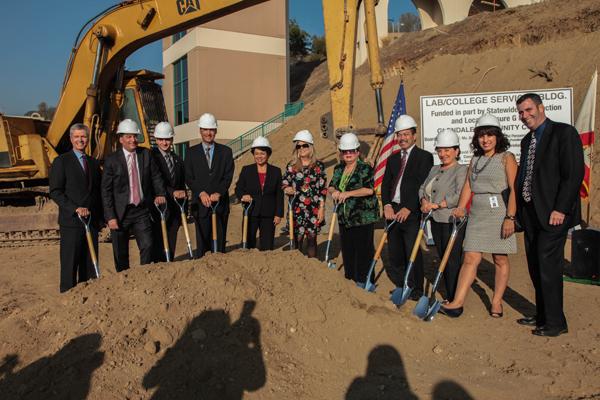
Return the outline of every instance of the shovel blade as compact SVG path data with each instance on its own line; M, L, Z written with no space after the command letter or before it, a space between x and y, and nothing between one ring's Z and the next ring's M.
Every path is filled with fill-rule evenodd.
M429 300L427 296L423 295L419 300L416 305L412 313L421 319L425 318L428 313L429 309Z
M336 269L336 263L332 261L328 261L327 266L330 269Z
M440 302L436 300L434 304L428 309L427 313L423 319L425 321L431 321L437 313L439 310L441 306L441 304Z
M397 306L400 306L406 303L408 300L412 291L412 288L406 286L402 288L397 288L392 292L391 299L393 303Z
M364 289L369 292L375 292L376 288L377 285L370 282L371 281L366 281L368 282L365 282Z

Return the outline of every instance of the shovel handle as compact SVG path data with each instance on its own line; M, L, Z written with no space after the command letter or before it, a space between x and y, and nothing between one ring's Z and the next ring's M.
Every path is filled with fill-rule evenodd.
M187 220L186 216L184 212L182 212L181 215L181 221L184 231L185 236L188 243L192 243L191 242L188 225L187 224Z
M244 214L243 221L242 241L242 247L246 249L248 230L248 216Z
M163 219L161 219L161 229L163 241L163 247L167 261L169 262L169 253L169 249L167 231L166 221Z
M334 231L335 227L336 217L337 219L337 214L335 211L332 215L330 228L329 230L328 239L330 242L333 238Z
M290 209L289 213L288 211L289 227L289 237L290 241L293 241L294 237L294 219L293 210Z
M388 234L389 233L385 232L383 234L376 250L376 252L373 259L376 260L377 260L380 258L382 250L385 244Z
M420 228L417 234L417 235L410 257L409 261L414 262L416 258L424 232L424 229Z
M217 240L217 217L215 212L213 212L211 216L212 238L213 242Z
M86 236L88 247L93 265L97 268L98 263L95 248L93 243L92 236L90 231L86 229ZM99 273L97 273L97 277L99 277Z

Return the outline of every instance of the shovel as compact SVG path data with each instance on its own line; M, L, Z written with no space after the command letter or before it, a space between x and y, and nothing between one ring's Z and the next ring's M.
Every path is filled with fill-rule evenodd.
M211 203L211 213L212 247L212 252L215 253L218 251L217 236L217 217L216 210L219 204L219 200L218 202Z
M293 195L295 196L289 196L288 203L288 211L289 233L289 242L290 250L293 250L295 246L294 245L294 219L293 204L297 198L298 194Z
M91 218L91 213L87 218L81 216L81 215L77 214L80 221L81 221L85 228L87 243L95 273L95 277L99 279L100 275L97 257L93 242L90 228Z
M251 207L253 203L253 200L250 200L250 202L246 203L245 207L243 202L242 204L243 208L243 220L242 239L242 247L243 249L247 249L248 224L248 214Z
M192 249L190 236L188 227L186 214L185 210L186 198L183 198L181 204L178 199L175 198L175 201L178 205L180 209L181 221L184 231L186 239L187 247L190 258L192 259L194 258Z
M331 221L326 248L325 259L326 264L329 269L335 269L336 267L335 262L329 259L329 254L332 240L335 227L335 224L337 216L337 212L339 204L338 202L334 202L334 207L332 216Z
M167 204L165 201L164 208L162 208L157 204L155 202L155 206L160 214L160 219L162 236L163 240L163 247L167 263L171 261L168 240L167 232L166 219Z
M388 224L386 224L383 234L371 263L369 271L367 275L366 281L364 285L364 289L369 292L374 292L376 288L376 284L371 283L371 276L373 275L377 261L380 258L382 250L387 238L389 231L392 227L397 221L393 220Z
M391 299L394 304L398 306L405 304L407 300L408 300L413 289L408 286L408 280L414 264L417 255L420 247L420 243L424 233L425 226L427 221L432 215L432 210L427 214L422 215L420 226L413 247L410 257L409 262L406 268L404 279L403 288L397 288L392 292Z
M454 217L452 217L453 230L439 266L429 298L425 294L420 298L412 313L425 321L431 321L435 315L439 310L441 306L441 302L437 300L435 294L445 268L452 250L458 233L467 221L467 217L466 216L459 221Z

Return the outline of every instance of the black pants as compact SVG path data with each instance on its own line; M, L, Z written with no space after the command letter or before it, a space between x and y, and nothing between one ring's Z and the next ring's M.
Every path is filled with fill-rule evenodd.
M408 265L410 257L420 224L420 214L415 214L411 213L408 219L402 223L396 223L390 230L388 234L388 250L390 258L390 265L386 268L386 272L389 278L396 287L402 287L404 283L404 279L405 269ZM408 279L408 285L413 288L414 293L419 294L423 292L424 278L423 262L420 250L417 254L413 267Z
M462 262L462 254L463 256L462 246L464 238L465 227L463 226L458 232L446 266L443 273L446 293L446 300L453 301L455 293L459 274ZM431 220L431 229L439 257L441 262L451 235L453 227L452 223L442 223Z
M129 238L131 232L135 237L140 254L140 263L142 265L151 263L153 259L153 242L152 227L150 218L150 214L146 207L142 205L136 206L130 205L125 212L123 219L119 223L119 230L111 230L111 234L115 267L117 272L129 269Z
M339 229L345 278L352 280L358 283L365 283L372 259L374 255L374 246L373 242L374 234L374 224L370 224L353 227L346 227L340 224ZM374 283L374 273L371 277L371 282Z
M89 251L84 227L79 228L60 226L60 261L61 265L60 274L60 293L64 292L76 286L77 283L83 282L95 276L95 272ZM96 254L98 254L98 232L96 228L90 227L91 232Z
M535 288L536 316L538 326L545 326L549 328L567 328L567 322L563 310L563 287L564 247L569 227L565 226L559 230L550 232L543 229L539 223L533 202L522 207L521 218L525 235L525 247L530 277Z
M254 217L249 215L248 222L248 235L247 240L248 248L255 248L257 240L256 239L257 232L259 232L259 248L261 251L268 250L273 250L274 246L274 237L275 233L274 216L260 217L262 216Z
M204 217L194 216L196 236L196 257L199 258L205 255L208 251L212 251L212 230L211 213L209 213ZM224 253L225 251L227 227L229 212L221 214L217 212L217 251Z
M178 231L181 225L181 218L179 212L169 212L166 217L167 233L167 239L171 261L173 260L175 253ZM153 248L153 260L156 262L162 262L166 261L161 225L160 214L156 213L153 213L153 239L154 243Z

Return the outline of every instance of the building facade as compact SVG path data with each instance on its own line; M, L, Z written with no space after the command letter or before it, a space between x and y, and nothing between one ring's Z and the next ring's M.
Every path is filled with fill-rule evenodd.
M163 40L163 72L165 76L163 91L169 120L175 127L175 143L193 143L199 140L197 121L200 115L206 112L214 114L219 121L218 140L223 141L237 137L283 111L289 97L288 34L288 0L269 0L219 18Z

